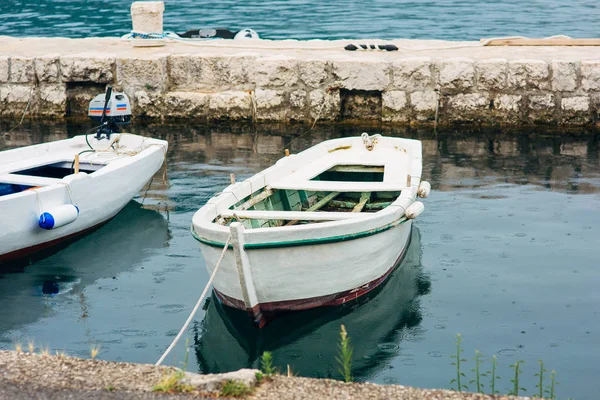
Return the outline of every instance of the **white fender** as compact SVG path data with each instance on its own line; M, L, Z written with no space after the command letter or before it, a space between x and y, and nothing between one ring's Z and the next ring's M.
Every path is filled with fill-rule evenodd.
M426 198L429 196L431 189L431 184L427 181L421 181L418 188L418 196L422 198Z
M425 208L423 203L419 201L416 201L408 207L406 208L405 212L405 216L409 219L414 219L420 215L424 210Z
M78 207L72 204L66 204L51 209L46 211L41 214L39 218L38 225L43 229L49 230L58 228L71 223L76 220L79 214L79 211Z

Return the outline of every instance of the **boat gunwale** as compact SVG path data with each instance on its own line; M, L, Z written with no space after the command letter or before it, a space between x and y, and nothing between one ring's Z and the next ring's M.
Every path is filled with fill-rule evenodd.
M245 243L244 248L248 250L257 249L279 248L286 247L294 247L312 245L328 244L358 239L378 234L393 228L410 220L404 214L401 217L385 225L368 230L347 234L308 239L293 240L276 242ZM196 232L193 223L190 228L192 236L199 242L214 247L224 248L225 243L216 241L203 237ZM231 243L227 248L232 248Z

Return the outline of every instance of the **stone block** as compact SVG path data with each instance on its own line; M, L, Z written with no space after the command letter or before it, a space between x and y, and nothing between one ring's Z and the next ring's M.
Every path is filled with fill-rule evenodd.
M438 93L433 90L428 91L420 91L414 92L410 94L410 101L412 106L415 110L419 112L428 111L435 111L437 106L438 100Z
M189 79L191 87L214 91L247 90L253 89L248 75L251 67L258 67L254 61L257 57L236 55L232 56L222 56L206 57L194 55L187 59Z
M65 85L56 83L52 84L42 83L39 87L39 105L37 113L40 115L55 116L59 115L63 117L66 113L67 103L67 94Z
M578 96L574 97L562 98L561 103L561 109L565 111L584 112L589 111L590 107L590 98L586 96Z
M590 97L586 96L573 96L575 97L562 98L561 101L562 116L561 121L563 124L578 125L582 125L589 124L592 119L593 111L591 114L590 110L592 106Z
M310 117L314 120L335 120L340 117L341 105L340 90L314 90L309 93L309 107Z
M549 66L544 60L515 60L508 63L508 84L509 88L520 89L534 89L545 90L550 89L549 74Z
M208 106L210 95L205 93L193 92L168 92L163 96L164 102L164 112L166 117L183 118L198 118L206 116L208 111Z
M256 88L273 88L290 87L296 85L299 80L299 73L296 59L284 56L273 56L258 59L249 66L248 76L250 83L255 84Z
M147 91L157 90L160 91L165 89L167 85L167 60L165 56L157 56L150 58L120 58L116 60L117 82L124 87L127 92L132 93L141 88Z
M0 114L4 115L8 115L21 118L29 102L28 114L34 112L37 106L36 101L36 94L33 86L22 84L5 84L0 86Z
M285 120L286 111L285 102L285 96L286 92L282 91L272 90L258 89L254 92L256 105L256 116L257 120L263 120L280 121Z
M542 95L533 95L529 97L529 108L533 110L545 110L554 109L555 103L554 95L550 94L546 94Z
M7 56L0 56L0 83L3 83L8 82L9 76L9 57Z
M0 102L5 102L9 104L14 103L19 103L19 108L21 104L26 104L29 100L34 98L35 93L33 93L33 86L29 85L21 84L9 84L0 86Z
M9 81L15 83L34 83L35 79L34 61L33 58L11 57L10 62L10 74Z
M60 69L63 82L85 82L108 83L113 81L113 70L115 58L110 56L100 57L96 55L83 55L69 55L60 57Z
M528 119L536 123L543 124L548 124L557 122L558 117L555 101L555 96L552 94L542 94L538 95L529 95L529 106Z
M304 90L296 90L289 93L289 107L287 117L287 119L298 121L303 121L308 119L306 117L307 113L307 92Z
M494 99L494 108L498 110L510 112L518 112L520 109L520 104L522 99L522 95L510 95L505 94L499 95Z
M487 95L479 93L461 94L463 93L452 96L450 96L447 103L450 108L455 110L468 111L484 110L489 108L489 103Z
M132 110L135 116L148 117L154 118L163 116L164 98L162 94L153 91L137 90L131 99L133 101Z
M506 59L489 59L476 62L477 80L477 88L484 90L500 90L505 89L507 84L508 62Z
M303 61L299 61L298 63L300 80L309 88L317 88L321 87L326 84L328 76L327 70L328 66L327 62L323 61L315 60L307 60Z
M189 54L174 54L169 56L167 60L168 66L169 81L172 86L177 87L181 86L185 87L191 82L190 75L191 71L190 64L199 60L200 59Z
M213 93L209 95L209 117L227 119L251 119L253 112L252 98L250 93L243 91L225 91L223 92Z
M437 71L437 82L441 88L462 90L471 88L474 84L475 70L473 60L466 58L452 58L450 59L436 62L435 67Z
M593 60L591 61L582 61L581 64L582 88L585 91L600 91L600 60Z
M59 55L58 54L54 55L50 55L38 57L35 58L34 63L35 74L39 82L54 83L59 82Z
M406 92L402 91L384 91L382 94L382 121L389 122L404 122L408 121L407 104L408 106Z
M391 64L387 62L377 60L371 61L364 61L348 60L346 61L336 61L332 63L333 77L336 85L349 90L358 90L383 91L390 83L390 73Z
M224 384L229 381L233 381L241 383L250 389L256 386L257 382L256 376L260 371L253 369L241 369L237 371L218 374L203 374L203 375L187 372L181 382L182 384L192 386L197 390L204 393L211 393L220 392Z
M568 61L556 60L552 62L552 87L553 91L568 92L574 91L577 87L577 73L579 69L579 63L574 61Z
M131 4L130 12L131 10L132 23L133 31L141 33L163 33L163 24L164 2L160 1L136 1Z
M393 62L391 66L393 80L391 87L394 89L400 89L408 91L422 90L433 87L433 83L431 69L431 58L427 57L414 57L412 58L404 59Z
M424 91L420 91L414 92L410 94L410 102L415 112L414 115L417 121L433 120L435 116L435 112L438 106L438 92L431 90Z

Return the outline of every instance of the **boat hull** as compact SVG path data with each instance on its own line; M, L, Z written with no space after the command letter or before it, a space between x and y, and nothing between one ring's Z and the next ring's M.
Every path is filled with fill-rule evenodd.
M24 248L8 253L0 255L0 264L15 262L17 261L30 259L33 257L38 258L42 258L65 247L72 242L85 235L97 229L109 221L106 221L91 227L64 237L60 237L51 241Z
M252 249L246 251L252 271L252 284L257 297L257 303L247 308L244 301L233 249L227 251L214 282L215 293L225 305L247 311L255 324L261 327L280 313L303 310L319 307L336 306L356 299L366 294L384 282L404 255L409 244L412 220L405 221L378 233L355 239L346 239L337 236L338 241L331 241L321 244L312 244L310 240L287 247L279 245L270 248ZM211 274L213 271L222 249L201 242L201 248Z

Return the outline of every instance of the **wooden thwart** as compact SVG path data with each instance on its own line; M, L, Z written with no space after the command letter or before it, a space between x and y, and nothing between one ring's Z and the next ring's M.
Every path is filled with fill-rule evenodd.
M387 182L355 182L333 181L298 181L294 182L284 181L269 184L272 189L299 190L305 190L319 192L326 191L330 192L334 191L339 192L369 192L388 191L392 192L399 191L406 188L406 184L398 182L389 183Z
M358 165L336 165L330 169L330 171L341 172L377 172L384 173L384 166L380 166Z
M337 192L333 192L331 193L320 200L312 206L307 209L308 212L316 211L323 207L341 193ZM292 220L286 224L286 226L290 226L294 225L300 221L298 220Z
M493 39L485 43L485 46L600 46L600 39L596 38L580 39L558 38L541 38L537 39L533 38L515 38L511 39ZM480 42L484 42L488 39L481 39Z
M55 178L40 177L27 175L11 174L0 175L0 182L9 184L13 184L33 186L48 186L53 185L61 181L61 179Z
M269 211L247 210L245 211L229 210L221 212L221 216L225 218L254 219L271 220L302 220L325 221L330 221L360 218L366 218L372 216L372 214L366 213L334 212L320 212L298 211Z

